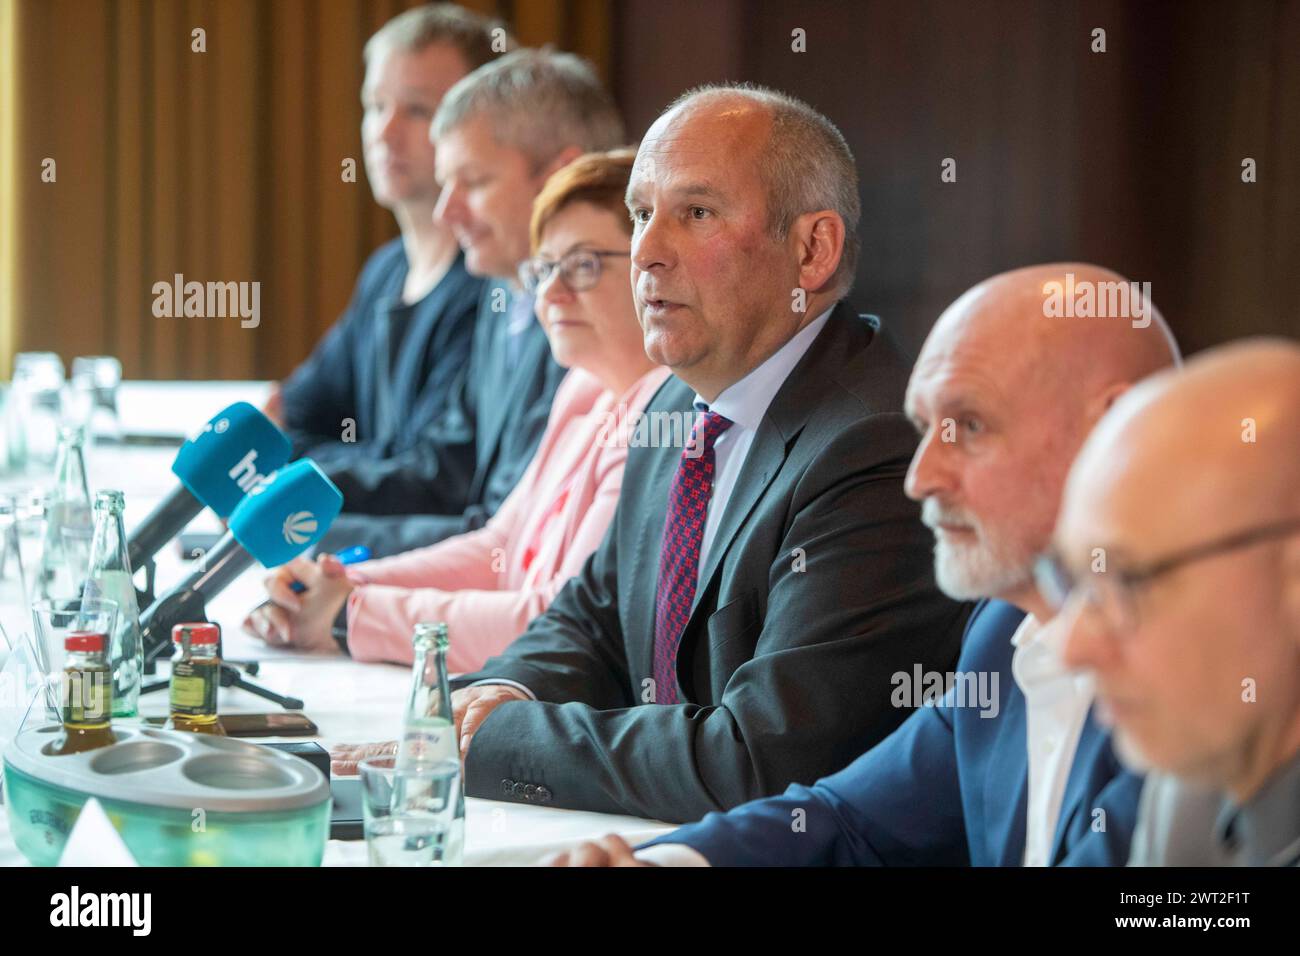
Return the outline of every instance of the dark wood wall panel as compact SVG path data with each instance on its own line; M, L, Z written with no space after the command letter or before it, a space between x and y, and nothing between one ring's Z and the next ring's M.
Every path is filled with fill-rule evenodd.
M1300 334L1293 279L1300 245L1300 0L1143 0L951 2L947 0L619 0L473 0L465 5L506 17L525 44L551 43L591 58L623 106L633 138L683 89L707 81L751 79L809 99L842 127L858 159L863 205L863 254L853 301L884 316L914 349L944 306L978 279L1021 264L1066 258L1094 260L1147 282L1189 352L1246 333ZM365 256L396 233L392 217L372 202L361 163L359 90L364 39L412 0L18 0L15 17L18 188L15 205L14 348L120 355L128 377L276 377L301 359L343 308ZM162 319L152 316L152 284L178 272L197 281L261 281L261 327L242 330L237 319ZM940 162L951 155L959 163L957 184L940 182ZM1259 182L1242 184L1239 165L1247 155L1258 162ZM58 184L40 182L40 162L58 160ZM1090 52L1090 30L1107 29L1107 53ZM207 30L207 53L191 53L191 29ZM357 159L358 183L342 183L340 162ZM791 52L791 29L806 30L808 53Z
M853 301L884 316L914 349L945 305L979 279L1017 265L1060 259L1094 260L1152 284L1153 294L1188 352L1251 332L1300 335L1300 318L1290 278L1300 257L1300 6L1290 0L1231 3L1172 0L1079 2L910 0L899 2L731 0L705 6L680 0L630 0L621 6L614 82L628 112L643 128L682 86L708 81L747 80L794 92L822 110L842 128L858 160L863 204L863 251ZM1247 155L1259 161L1260 182L1242 184L1240 162ZM940 162L951 155L959 164L956 184L940 182ZM1089 47L1093 27L1107 29L1107 52L1095 55ZM791 52L791 30L806 30L808 53ZM694 15L700 29L672 29Z

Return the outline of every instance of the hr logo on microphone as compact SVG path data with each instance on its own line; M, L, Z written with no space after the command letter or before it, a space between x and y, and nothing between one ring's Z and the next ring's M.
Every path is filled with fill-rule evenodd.
M317 530L318 524L313 512L301 511L289 515L285 520L282 529L283 537L288 544L298 545L306 543Z
M248 452L227 474L243 492L250 493L259 482L265 477L257 472L255 464L258 452L254 449Z

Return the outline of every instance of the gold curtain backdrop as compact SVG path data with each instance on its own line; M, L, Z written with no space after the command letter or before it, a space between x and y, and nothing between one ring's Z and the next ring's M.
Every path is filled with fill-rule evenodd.
M386 20L417 3L401 0L0 0L3 131L0 152L5 240L1 240L0 378L7 378L14 350L54 350L69 364L74 355L116 354L127 378L258 378L283 376L303 358L347 303L356 275L369 252L397 233L392 216L373 202L365 176L359 137L363 42ZM463 6L504 17L525 45L549 43L585 55L608 78L610 13L603 0L529 0L515 4L466 1ZM239 318L155 317L153 285L179 275L197 282L260 282L260 326L244 329ZM356 160L355 182L343 181L345 159ZM205 52L195 52L195 29L203 29Z

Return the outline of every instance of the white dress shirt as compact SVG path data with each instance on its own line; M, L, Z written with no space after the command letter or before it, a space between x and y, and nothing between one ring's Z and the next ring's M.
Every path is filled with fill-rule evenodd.
M1028 754L1028 778L1025 852L1023 862L1025 866L1049 866L1060 811L1078 743L1093 697L1093 684L1087 676L1071 672L1064 665L1061 654L1065 633L1057 618L1042 626L1033 615L1027 615L1013 637L1012 674L1025 698Z
M713 411L734 422L715 442L715 475L697 567L703 569L713 539L753 440L754 435L775 396L828 320L833 305L796 334L771 356L741 379L723 391L711 405L697 393L694 402L697 411ZM475 682L469 686L492 684L506 685L535 701L536 696L530 689L516 681L502 678L486 678Z

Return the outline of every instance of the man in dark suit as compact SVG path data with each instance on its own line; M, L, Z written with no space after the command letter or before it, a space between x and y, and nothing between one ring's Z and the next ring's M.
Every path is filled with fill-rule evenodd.
M447 408L402 454L382 460L354 461L326 471L344 494L344 510L319 547L325 552L365 543L377 557L426 545L482 526L518 482L542 438L554 392L565 371L551 357L548 340L533 315L533 300L519 289L518 268L528 256L532 201L551 174L583 153L620 146L624 133L619 113L587 62L571 54L525 49L506 54L464 78L447 92L432 123L439 194L434 217L456 235L469 274L490 278L480 297L468 362L462 364L456 395Z
M1098 287L1121 277L1086 264L1036 266L994 277L964 294L945 312L929 335L908 385L907 410L922 438L906 480L908 495L923 502L923 519L935 532L935 574L944 593L960 598L986 597L970 619L956 673L941 683L895 674L900 697L914 696L921 682L934 697L890 736L837 773L691 824L634 851L616 835L582 846L552 861L574 865L1121 865L1128 855L1141 780L1118 764L1107 733L1090 717L1091 690L1070 673L1059 653L1065 631L1034 583L1033 562L1050 540L1069 464L1097 419L1132 383L1176 360L1172 339L1150 303L1137 321L1050 317L1043 304L1049 286L1069 280Z
M676 372L646 409L649 428L633 435L617 514L602 547L508 651L459 681L454 701L470 795L679 820L814 780L889 733L908 712L890 700L890 674L916 666L944 669L954 661L967 607L939 596L929 568L929 539L901 485L916 440L901 410L906 366L875 319L856 315L840 301L852 282L859 211L853 158L836 127L805 104L772 91L714 87L685 96L660 117L642 142L627 195L634 223L632 277L648 355Z

